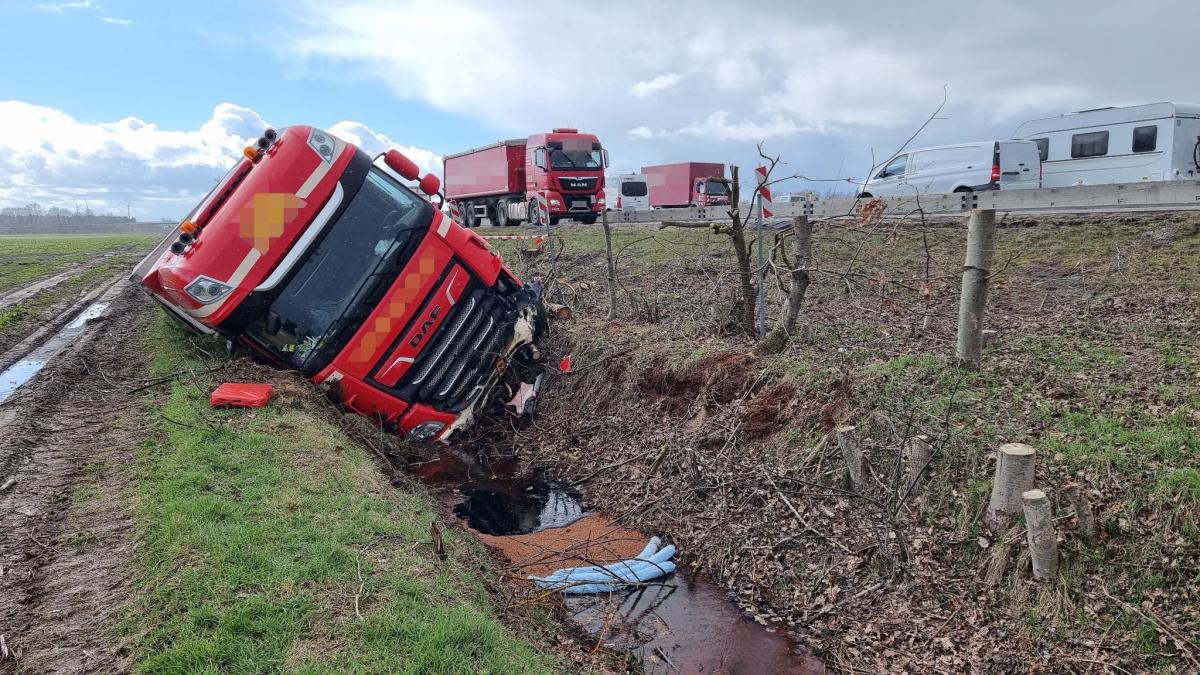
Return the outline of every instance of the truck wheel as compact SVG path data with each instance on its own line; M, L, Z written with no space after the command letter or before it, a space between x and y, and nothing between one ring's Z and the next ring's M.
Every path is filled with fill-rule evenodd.
M507 210L508 205L506 201L502 200L495 204L494 208L495 218L494 225L497 227L505 227L512 224L509 220Z
M470 203L462 204L464 225L468 228L476 228L479 226L480 222L479 218L474 214L473 207L474 205Z
M551 216L549 220L551 226L556 225L560 222L560 217L558 216Z
M528 216L527 220L529 224L535 226L539 225L538 210L536 199L531 199L528 204L527 212Z
M594 216L587 216L580 219L583 224L588 225L594 225L597 221L597 217L593 215Z

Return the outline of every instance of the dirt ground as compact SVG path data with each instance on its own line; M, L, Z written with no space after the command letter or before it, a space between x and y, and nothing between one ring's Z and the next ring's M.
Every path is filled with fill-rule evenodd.
M106 627L111 627L130 591L125 569L131 554L132 519L130 484L134 448L141 438L139 404L127 390L145 373L144 352L138 345L146 321L141 298L129 289L117 299L106 318L94 322L84 336L43 371L37 383L18 392L0 411L0 437L4 452L0 460L0 476L13 483L0 494L0 627L4 643L0 672L112 672L129 670L125 648Z

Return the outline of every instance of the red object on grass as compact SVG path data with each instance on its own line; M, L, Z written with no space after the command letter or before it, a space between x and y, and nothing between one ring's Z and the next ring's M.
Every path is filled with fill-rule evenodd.
M559 366L561 372L566 373L570 372L571 368L571 355L568 354L561 359Z
M230 407L265 407L270 400L272 392L272 385L268 384L238 383L223 383L210 395L210 404L215 407L219 406Z

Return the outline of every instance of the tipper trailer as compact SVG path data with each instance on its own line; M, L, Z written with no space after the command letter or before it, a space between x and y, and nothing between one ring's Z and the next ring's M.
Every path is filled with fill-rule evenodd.
M468 228L476 226L486 217L496 226L514 225L522 221L537 223L538 195L546 199L551 222L556 223L563 218L575 219L587 224L595 223L604 207L604 168L608 165L607 151L603 149L597 137L571 128L556 128L552 132L501 142L446 156L444 160L445 196L457 208Z
M533 344L546 331L540 284L520 282L479 236L453 222L430 202L438 196L439 180L431 174L420 177L416 164L394 149L374 158L323 130L293 125L277 132L270 128L191 213L136 269L132 275L172 316L192 331L225 335L229 349L242 344L268 363L299 371L348 409L378 418L386 428L418 440L443 439L468 426L481 408L536 383L537 351ZM402 182L419 180L420 196Z
M641 167L641 173L646 176L649 187L649 203L652 208L667 208L697 206L705 207L730 204L728 185L724 177L725 169L723 163L683 162L679 163Z

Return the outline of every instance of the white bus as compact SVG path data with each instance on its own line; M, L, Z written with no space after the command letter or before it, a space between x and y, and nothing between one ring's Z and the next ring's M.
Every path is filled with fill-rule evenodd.
M1013 138L1035 141L1038 145L1043 169L1043 187L1049 187L1175 180L1200 180L1200 105L1163 102L1129 107L1112 107L1081 111L1056 117L1025 122L1017 128Z

